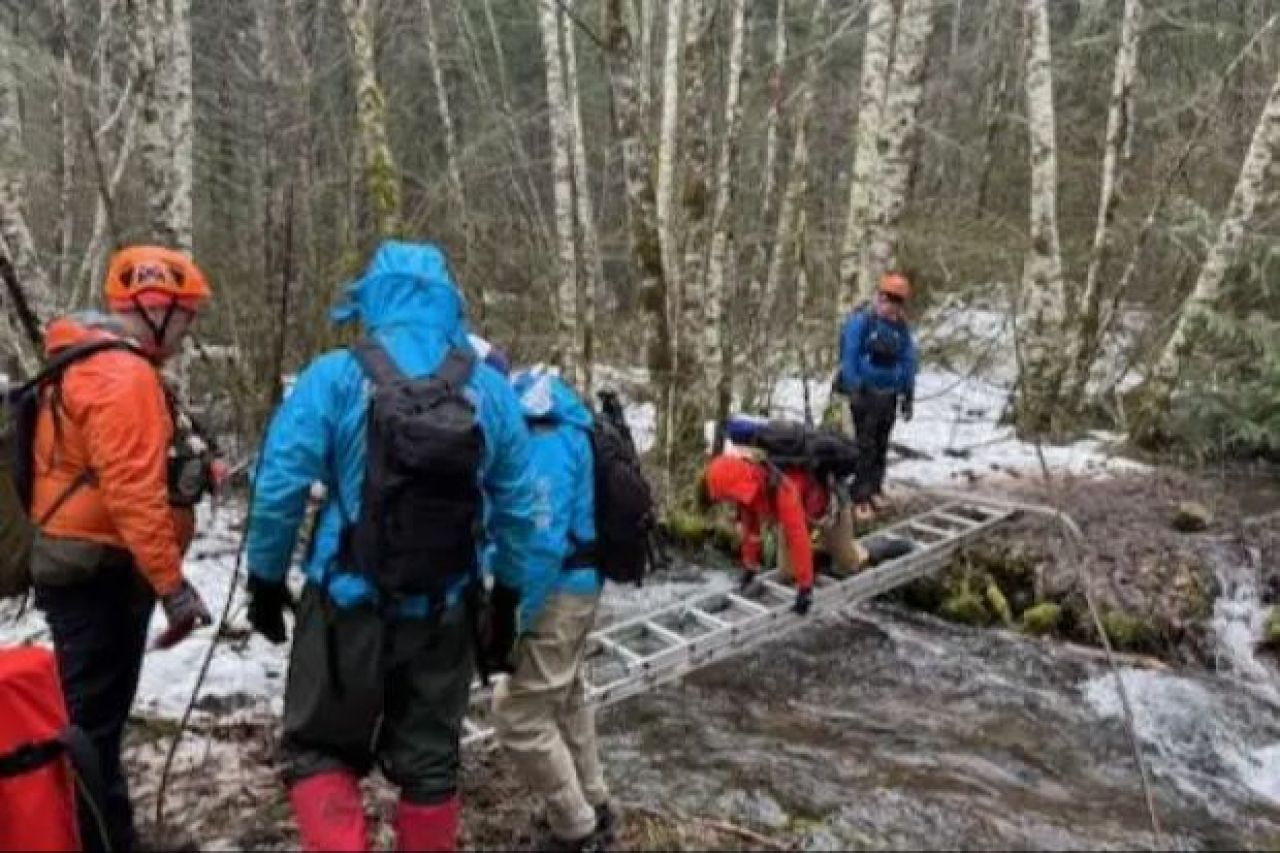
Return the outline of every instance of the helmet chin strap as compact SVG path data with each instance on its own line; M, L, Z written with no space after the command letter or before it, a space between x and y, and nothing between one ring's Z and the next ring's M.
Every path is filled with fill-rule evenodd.
M171 298L162 319L158 324L154 322L139 297L136 293L132 298L142 320L152 334L153 338L154 349L157 353L163 350L165 337L175 312L178 307L177 297Z

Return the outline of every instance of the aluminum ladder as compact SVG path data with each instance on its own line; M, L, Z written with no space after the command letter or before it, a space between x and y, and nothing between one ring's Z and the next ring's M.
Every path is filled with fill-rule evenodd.
M809 622L820 614L856 605L945 567L960 546L974 540L1017 513L1015 509L976 500L955 500L876 531L872 536L890 536L910 541L914 548L905 555L842 579L817 574L812 611L804 617L793 613L794 587L779 581L777 570L762 574L758 590L748 597L733 589L708 592L646 614L609 624L593 632L588 641L587 702L594 707L604 707L652 690L700 668L740 654ZM490 739L494 731L489 723L490 690L475 690L469 717L463 722L463 745L480 744Z

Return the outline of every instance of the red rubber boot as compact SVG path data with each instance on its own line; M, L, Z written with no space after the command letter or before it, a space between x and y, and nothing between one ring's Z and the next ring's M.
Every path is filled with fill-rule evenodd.
M443 851L451 853L457 849L457 841L460 806L460 799L456 795L445 801L429 805L414 804L401 799L398 804L394 821L396 837L396 850L401 851Z
M362 800L355 776L347 772L331 771L304 778L290 787L289 796L300 832L302 848L307 851L369 851Z

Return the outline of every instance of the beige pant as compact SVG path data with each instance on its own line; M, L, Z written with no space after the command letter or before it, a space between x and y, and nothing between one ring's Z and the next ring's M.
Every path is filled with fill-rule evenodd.
M869 559L866 550L859 544L854 535L854 528L851 507L847 504L838 511L834 518L820 525L819 530L823 538L825 548L832 560L832 572L840 576L848 576L857 571ZM777 560L780 576L790 582L792 575L786 547L779 547Z
M546 801L549 827L558 838L572 841L586 836L596 827L595 806L605 803L609 796L600 764L593 711L585 705L584 657L587 637L594 624L599 596L559 594L550 596L534 627L520 638L516 653L516 669L510 678L498 685L493 701L497 736L525 783Z

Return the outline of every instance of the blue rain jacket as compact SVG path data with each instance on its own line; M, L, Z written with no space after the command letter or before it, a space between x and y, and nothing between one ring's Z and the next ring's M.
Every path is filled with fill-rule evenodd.
M564 568L564 564L576 548L595 542L594 485L594 457L589 433L593 425L593 415L564 381L549 373L535 370L518 373L512 380L530 430L531 464L535 486L535 514L540 548L557 554L556 566L539 565L539 570L526 573L521 598L519 624L523 633L533 627L548 597L553 594L598 595L603 587L599 572L593 568ZM502 568L502 559L495 554L495 570Z
M864 389L895 392L909 397L913 397L917 365L916 347L909 326L904 322L885 320L868 305L854 311L846 321L840 336L841 388L849 394ZM894 354L887 364L882 354L878 359L872 358L878 343L881 348Z
M376 602L377 594L368 579L337 563L339 538L344 525L358 518L366 465L366 417L372 386L354 357L345 349L322 355L303 371L274 418L263 451L251 513L247 555L252 575L276 583L286 576L313 482L321 482L328 490L303 568L310 583L326 583L333 601L341 608ZM436 370L451 346L470 350L462 297L452 282L443 253L433 245L386 241L379 247L363 276L347 287L346 301L332 311L335 323L361 322L365 334L381 343L404 373L418 378ZM539 550L541 539L535 527L535 489L531 471L528 434L518 400L504 377L487 365L478 362L468 385L484 436L485 449L479 476L486 540L498 558L492 561L503 584L519 589L524 571L547 572L559 555ZM429 605L424 595L402 601L400 616L425 616ZM458 603L464 578L449 591L449 606Z

